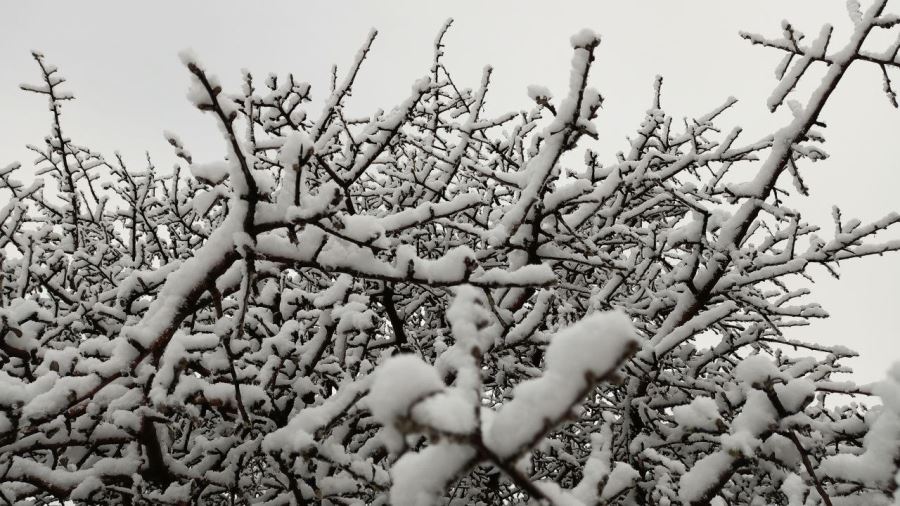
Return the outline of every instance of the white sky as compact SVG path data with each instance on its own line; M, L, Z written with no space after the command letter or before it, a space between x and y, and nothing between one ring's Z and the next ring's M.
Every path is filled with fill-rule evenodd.
M197 159L221 157L222 153L217 127L184 99L189 76L176 55L179 50L191 47L228 88L236 89L240 69L248 68L260 79L270 72L289 73L312 84L314 98L323 98L332 62L345 69L372 26L380 32L354 92L350 111L368 115L377 108L389 109L407 95L412 82L429 71L434 35L447 17L456 20L446 39L445 62L463 86L476 87L484 64L495 68L487 103L489 114L528 107L527 84L545 84L559 96L565 92L571 53L568 36L587 26L603 35L592 82L607 99L597 124L608 161L637 126L650 103L653 75L664 75L663 106L675 117L701 115L733 95L742 102L723 118L723 127L742 125L750 142L785 122L784 114L769 115L764 102L775 83L773 71L781 56L774 51L752 46L738 38L739 29L777 36L783 18L813 37L825 21L837 25L832 47L843 45L848 23L843 0L757 0L738 3L720 0L612 2L408 1L376 2L219 2L105 2L4 2L0 11L0 166L18 160L28 167L33 157L24 147L26 143L40 144L50 127L44 99L18 90L18 83L39 81L29 50L40 49L50 62L59 66L77 100L65 106L62 122L74 141L111 155L116 149L137 167L148 149L159 167L169 168L175 160L161 133L165 129L178 133ZM839 203L846 218L875 219L900 208L900 167L894 153L900 118L881 92L881 72L861 64L851 70L823 114L830 159L807 168L805 175L813 197L793 203L809 221L822 225L826 238L832 229L831 206ZM793 335L828 344L842 343L862 353L854 364L859 382L881 379L890 363L900 357L900 254L844 264L839 283L817 268L813 295L833 316Z

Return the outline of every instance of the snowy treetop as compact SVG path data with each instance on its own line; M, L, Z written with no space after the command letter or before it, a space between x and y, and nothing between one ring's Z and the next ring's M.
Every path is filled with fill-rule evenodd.
M183 53L192 105L207 113L226 143L220 159L199 161L173 131L165 134L180 162L171 172L156 168L150 156L140 168L79 145L63 132L64 78L35 51L42 81L21 88L48 97L52 128L41 146L33 146L39 178L29 185L18 181L19 163L0 169L0 499L7 504L93 503L130 504L518 504L895 504L900 453L900 369L875 386L843 381L853 350L791 340L785 330L828 315L798 283L815 264L835 273L839 262L899 250L900 243L875 237L900 221L896 212L870 223L844 218L836 207L834 231L821 231L784 203L786 193L809 193L800 171L824 157L822 108L853 62L880 66L888 99L897 106L888 71L895 69L900 41L880 51L863 44L874 30L889 30L900 21L880 0L866 7L848 2L855 29L842 48L826 26L810 41L787 22L779 39L744 33L750 41L785 53L768 106L790 106L790 123L759 140L744 140L740 128L719 128L735 99L690 121L672 118L662 108L663 81L659 77L629 151L607 160L589 147L604 99L590 84L601 36L587 29L573 36L568 90L529 85L530 107L491 118L484 113L493 70L488 66L475 90L455 81L442 60L447 22L434 42L434 61L395 108L352 119L343 112L378 33L371 32L349 68L326 92L322 111L307 111L314 89L294 76L244 76L242 89L228 92L195 55ZM795 87L812 67L825 68L809 99L796 96Z

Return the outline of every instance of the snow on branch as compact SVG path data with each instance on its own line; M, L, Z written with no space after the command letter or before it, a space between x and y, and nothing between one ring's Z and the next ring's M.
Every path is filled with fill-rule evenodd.
M63 129L64 79L41 53L34 53L41 81L21 88L48 97L51 129L41 145L30 146L38 179L26 185L19 162L0 168L0 495L5 503L216 504L645 504L890 504L898 499L898 372L873 387L846 381L852 349L794 340L789 328L829 316L805 284L815 264L836 275L840 262L900 250L900 241L880 239L900 221L897 212L866 224L835 208L833 231L824 232L787 205L789 193L811 194L801 170L824 157L821 111L853 62L879 65L889 99L900 40L880 51L867 41L875 30L895 30L899 19L879 0L866 6L848 2L853 29L844 45L827 25L810 41L789 22L778 39L744 34L749 41L784 53L769 107L790 106L789 123L758 140L745 140L741 128L726 124L736 98L691 119L675 119L663 110L661 77L648 90L649 108L624 152L607 158L590 148L603 98L590 84L601 37L587 29L573 36L568 90L529 85L527 109L489 116L484 109L495 71L489 65L471 89L456 81L446 65L450 21L434 39L434 59L397 107L349 118L346 108L377 34L372 30L352 62L324 93L292 74L260 76L244 71L238 91L227 91L198 57L184 53L190 103L204 111L226 143L222 155L200 160L174 132L164 134L179 162L172 171L159 170L151 156L104 155L78 144ZM814 65L826 68L808 101L796 99ZM322 110L309 110L316 96L325 97Z

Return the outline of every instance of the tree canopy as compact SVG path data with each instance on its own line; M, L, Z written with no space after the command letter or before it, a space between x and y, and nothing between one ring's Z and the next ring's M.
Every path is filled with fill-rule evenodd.
M559 100L541 86L530 86L531 107L489 118L483 111L492 69L473 90L455 81L442 61L444 26L434 43L434 62L396 108L356 119L343 109L377 33L371 33L349 69L333 82L320 113L308 112L313 88L293 75L244 76L242 89L229 93L195 56L183 53L193 105L209 114L228 147L220 160L196 160L175 133L166 134L180 162L172 171L159 170L150 158L139 168L81 146L63 131L62 111L72 96L57 68L35 52L41 81L21 88L47 96L51 131L35 151L38 179L23 184L17 162L0 171L0 501L6 504L397 504L785 504L895 504L900 447L900 364L881 383L862 387L844 379L853 350L791 340L788 329L827 316L801 281L817 265L834 272L839 262L899 250L900 243L874 237L900 221L894 212L871 224L844 218L836 207L834 232L822 232L789 206L788 194L809 194L800 170L825 157L822 109L853 62L879 66L884 72L883 90L897 107L889 71L896 67L900 42L870 50L867 38L900 22L879 0L870 6L848 5L855 29L836 50L830 26L809 39L788 23L778 39L742 33L748 41L783 52L769 108L789 107L791 122L761 139L746 141L738 128L718 128L735 100L685 122L664 112L661 77L628 152L605 158L590 148L604 97L589 84L600 36L586 29L572 37L571 81ZM809 99L798 103L794 89L812 67L825 68Z

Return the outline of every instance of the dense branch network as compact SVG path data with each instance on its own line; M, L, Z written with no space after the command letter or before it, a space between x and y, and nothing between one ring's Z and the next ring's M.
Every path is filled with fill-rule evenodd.
M886 94L897 106L888 69L896 66L900 40L879 54L863 47L871 32L898 24L880 0L865 10L850 2L854 30L844 49L832 51L830 26L810 44L788 23L780 40L745 34L750 41L785 52L769 107L780 108L812 65L825 66L824 76L805 106L791 101L791 122L764 139L744 143L739 127L723 133L715 124L735 100L681 126L661 108L662 78L628 152L605 164L588 146L603 99L588 81L601 38L587 30L574 36L570 87L560 101L543 87L529 87L533 108L487 118L490 66L475 91L456 83L442 61L446 24L435 41L433 66L394 110L352 119L344 107L377 33L371 33L341 82L336 77L319 118L306 115L312 87L292 76L244 77L241 92L230 95L194 56L181 55L192 79L190 99L213 118L227 142L222 160L197 161L176 134L166 134L180 162L171 174L157 170L149 156L141 170L73 143L61 126L64 78L36 52L43 83L21 88L48 96L53 126L42 147L31 146L41 178L25 185L14 178L19 163L0 170L0 189L7 198L0 214L0 503L229 504L624 504L893 504L900 453L900 369L872 388L839 381L852 350L790 340L784 330L828 315L794 279L818 264L833 272L840 261L900 250L900 241L875 242L874 236L900 221L897 213L867 224L835 214L835 233L828 239L786 204L786 180L807 195L800 167L823 158L820 112L852 62L876 64L884 70ZM831 394L884 399L879 408L825 402Z

